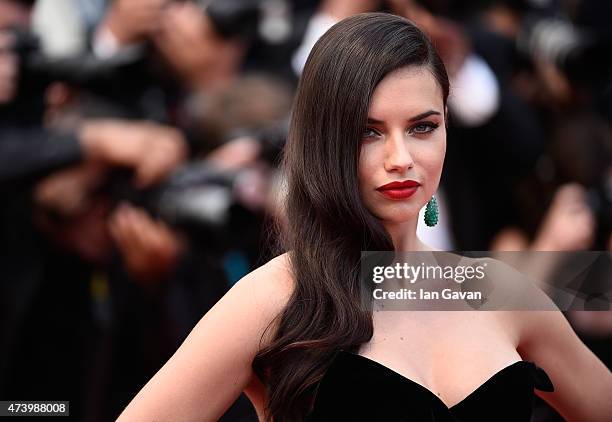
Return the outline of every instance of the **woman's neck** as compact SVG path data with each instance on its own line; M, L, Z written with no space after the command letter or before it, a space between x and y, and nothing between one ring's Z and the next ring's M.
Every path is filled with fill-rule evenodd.
M416 232L418 221L418 216L413 219L402 223L393 224L389 223L382 223L391 237L396 251L427 251L432 249L419 240L416 234Z

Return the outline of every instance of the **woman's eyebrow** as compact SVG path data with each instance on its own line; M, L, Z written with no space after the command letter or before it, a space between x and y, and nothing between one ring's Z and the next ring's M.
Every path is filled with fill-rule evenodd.
M408 120L410 122L414 122L423 119L432 115L441 115L441 113L437 111L434 110L430 110L423 113L421 113L413 117ZM380 120L370 117L367 118L367 123L370 124L384 124L384 122Z
M409 119L410 122L414 122L423 119L432 115L441 115L441 113L437 111L433 110L429 110L429 111L422 113Z

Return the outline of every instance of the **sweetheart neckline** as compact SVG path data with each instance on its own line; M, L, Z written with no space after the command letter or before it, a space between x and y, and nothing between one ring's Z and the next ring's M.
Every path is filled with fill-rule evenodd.
M391 368L377 361L365 356L343 350L339 352L354 357L363 362L374 365L398 377L415 386L426 393L430 396L433 397L448 410L452 410L467 401L494 379L512 368L527 365L529 366L534 364L531 361L519 360L508 365L502 368L493 374L457 403L449 407L440 397L431 390L425 386L403 375Z

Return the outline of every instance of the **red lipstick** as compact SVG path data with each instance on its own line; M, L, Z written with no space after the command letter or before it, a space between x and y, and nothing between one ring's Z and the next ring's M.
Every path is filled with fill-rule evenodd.
M376 190L380 192L388 198L394 200L401 200L406 199L413 195L416 191L420 185L417 181L410 180L399 182L392 182L379 187Z

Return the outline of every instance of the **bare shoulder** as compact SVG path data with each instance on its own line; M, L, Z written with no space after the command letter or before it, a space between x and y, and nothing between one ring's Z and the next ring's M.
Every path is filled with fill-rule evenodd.
M218 420L244 389L253 385L254 376L252 364L254 358L275 331L274 322L286 305L293 291L293 286L287 255L281 255L243 277L204 315L177 351L139 393L124 411L119 420L131 421Z
M260 322L258 331L265 336L258 348L264 347L274 332L274 326L275 318L280 315L286 306L294 290L294 278L292 274L288 253L285 253L274 258L251 272L238 281L228 294L233 296L234 307L242 307L250 310L249 314L257 316Z
M251 300L255 300L259 303L269 308L270 311L279 311L284 308L292 293L294 288L294 280L287 252L272 259L265 264L254 270L242 278L234 287Z
M609 393L612 389L612 373L580 340L561 311L536 311L516 312L515 316L519 331L519 342L517 350L525 360L534 361L548 373L554 387L554 392L535 392L555 408L566 420L575 421L589 420L596 421L612 420L612 403L609 399Z
M293 280L290 261L288 251L270 260L265 264L248 274L248 276L257 278L257 279L269 284L272 287L279 288L292 291L293 287Z

